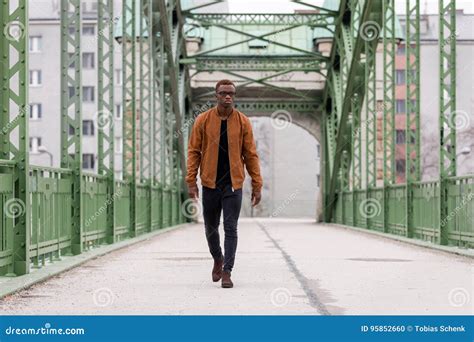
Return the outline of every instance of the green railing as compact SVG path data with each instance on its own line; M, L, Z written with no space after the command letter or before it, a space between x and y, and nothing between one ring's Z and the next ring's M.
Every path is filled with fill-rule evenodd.
M150 197L150 192L151 190L149 184L137 184L136 201L136 234L140 235L150 230L150 210L151 206Z
M118 240L121 240L130 236L132 232L131 226L130 209L130 184L125 181L116 180L115 183L115 191L116 199L114 203L115 204L114 217L114 233Z
M61 250L71 247L71 234L72 228L71 219L72 215L71 192L71 171L66 169L39 167L30 167L30 220L30 243L29 250L34 266L38 267L45 264L47 256L52 261L59 259Z
M30 166L30 190L29 203L22 203L15 196L15 192L13 172L15 163L0 160L0 203L3 209L0 224L0 275L13 275L14 238L13 234L15 222L23 211L29 212L29 231L28 248L31 267L37 268L59 259L63 255L72 255L72 219L73 215L72 198L72 171L68 169ZM128 182L117 180L112 192L108 190L108 177L95 174L83 173L81 181L81 215L81 242L84 250L89 248L143 234L158 229L185 222L186 218L180 207L181 197L176 190L159 185L137 184L136 195L136 215L135 226L131 227L130 206L131 187ZM107 227L107 213L110 208L114 209L114 227Z
M171 223L171 218L172 214L171 211L172 197L171 192L171 188L167 186L165 186L163 190L163 195L162 193L163 203L162 201L163 208L163 212L162 210L163 216L163 225L167 226L172 224Z
M414 182L411 188L413 199L412 213L413 217L413 227L407 227L407 185L390 185L386 187L387 210L384 214L384 188L374 188L367 190L346 191L338 194L338 200L335 207L335 223L349 225L379 231L386 232L390 234L409 237L409 231L413 231L413 238L440 244L442 229L446 230L448 239L447 245L474 248L474 176L465 177L453 177L448 179L448 215L444 221L440 223L440 187L438 181L424 182Z
M441 222L441 227L446 226L448 234L448 241L451 243L468 247L474 246L474 177L457 177L449 179L448 192L448 216L445 222Z
M413 184L413 195L414 217L414 237L421 240L430 241L434 243L439 243L440 239L439 204L439 182L418 182Z
M387 193L388 201L388 208L387 231L392 234L403 236L407 235L407 226L406 203L406 187L403 185L392 185L388 187L388 195ZM383 219L383 212L384 211L380 210L378 226L378 230L383 231L384 226ZM383 196L380 196L376 198L379 203L383 203ZM383 193L383 189L379 189L380 193Z
M151 230L155 230L163 227L162 216L163 218L163 212L162 210L163 206L162 186L151 186L151 220L150 224Z
M107 212L108 206L113 204L108 201L107 183L108 179L104 176L93 174L88 174L84 173L82 177L81 187L82 191L82 196L81 198L83 211L81 216L82 222L82 233L83 241L87 247L93 244L98 244L104 242L107 238Z
M1 243L0 248L0 270L6 273L11 271L13 248L14 243L13 236L13 220L16 215L14 207L15 205L13 179L13 168L15 164L9 161L4 160L0 160L0 203L3 209L0 224L0 239Z

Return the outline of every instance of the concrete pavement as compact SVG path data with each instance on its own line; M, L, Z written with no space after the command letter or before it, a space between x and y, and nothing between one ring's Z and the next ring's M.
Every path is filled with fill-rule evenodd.
M473 300L474 277L472 259L423 248L384 238L338 227L321 225L308 220L260 219L240 219L236 262L232 276L234 288L225 290L211 280L212 260L208 252L202 223L167 232L92 260L41 283L0 300L1 314L68 315L99 314L104 315L145 314L149 315L206 314L254 315L258 314L281 315L384 315L395 314L462 315L474 313ZM221 226L221 242L223 245L223 230Z

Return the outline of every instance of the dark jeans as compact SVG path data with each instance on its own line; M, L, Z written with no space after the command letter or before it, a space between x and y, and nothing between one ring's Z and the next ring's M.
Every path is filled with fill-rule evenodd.
M217 187L214 189L203 186L202 191L203 212L206 236L210 252L215 261L223 257L220 245L219 230L218 231L221 212L223 209L225 238L224 243L225 252L224 261L224 270L231 273L234 263L237 245L237 225L242 203L242 189L232 190L231 183L222 187Z

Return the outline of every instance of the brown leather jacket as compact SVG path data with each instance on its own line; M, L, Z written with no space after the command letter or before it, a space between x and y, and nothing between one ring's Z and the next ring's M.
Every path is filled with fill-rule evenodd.
M200 168L200 176L202 185L211 188L216 188L216 181L219 143L220 137L221 120L218 115L216 106L197 116L190 135L188 149L187 175L185 179L189 187L196 185L196 178L199 166ZM248 172L252 179L252 192L261 191L263 183L260 171L259 161L254 140L252 127L249 118L234 108L234 110L228 118L227 129L230 167L232 186L234 190L242 188L245 177L244 163Z

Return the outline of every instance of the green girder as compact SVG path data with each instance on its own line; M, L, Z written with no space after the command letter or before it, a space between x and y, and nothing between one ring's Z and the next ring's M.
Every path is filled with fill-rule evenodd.
M0 47L0 78L2 83L0 120L1 128L0 154L2 174L9 173L1 176L2 187L10 186L7 193L2 194L2 230L2 245L0 257L0 265L7 265L6 276L14 276L29 273L30 269L30 253L29 249L30 233L30 203L29 154L29 114L28 91L28 34L29 30L27 0L20 0L13 4L8 1L0 1L0 22L3 34ZM11 228L11 234L4 233ZM8 211L12 215L5 215ZM17 207L18 211L12 211ZM13 132L17 133L15 138Z
M322 27L326 28L332 24L333 24L332 18L334 17L334 13L304 14L251 14L243 13L239 14L235 13L193 13L187 12L186 16L199 22L204 26L219 25L271 25L293 25L317 27Z
M223 55L217 56L212 55L194 58L189 58L185 60L180 60L181 64L192 65L198 72L209 71L253 71L278 71L283 70L298 71L313 72L322 70L327 68L327 58L316 58L305 56L280 55L275 57L257 56L252 55L246 56L227 56Z
M81 0L61 0L61 163L61 168L71 169L72 195L71 205L73 214L72 219L72 246L71 250L72 254L79 254L83 251L82 234L82 214L81 210L82 196L81 186L82 178L82 149L81 145L82 137L82 92L81 69L82 64L81 41L82 24L81 15ZM70 35L69 30L70 27L74 28L74 33ZM69 134L69 128L73 131Z

